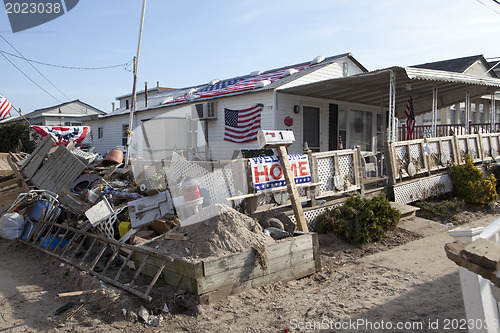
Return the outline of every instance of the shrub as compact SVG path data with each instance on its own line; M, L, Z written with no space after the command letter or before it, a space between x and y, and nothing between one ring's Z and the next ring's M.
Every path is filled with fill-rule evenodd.
M389 202L384 195L380 195L371 199L364 199L359 196L353 196L348 198L344 205L327 211L323 214L319 216L318 225L318 232L323 233L332 232L350 242L362 244L380 240L384 237L386 231L396 229L401 214L398 210L391 207Z
M453 185L453 194L468 204L487 204L496 200L498 196L496 190L496 177L492 174L485 178L484 172L476 167L473 163L469 154L466 154L465 159L465 164L461 165L453 165L450 172Z
M420 208L420 209L417 213L418 216L428 219L441 221L442 223L453 222L456 220L455 215L461 212L464 202L460 199L453 198L452 200L428 201L420 201L413 204L414 205Z
M0 126L0 151L5 153L10 152L17 152L22 151L27 153L31 153L35 149L35 144L29 140L29 135L30 127L23 123L12 123L10 124L5 124Z

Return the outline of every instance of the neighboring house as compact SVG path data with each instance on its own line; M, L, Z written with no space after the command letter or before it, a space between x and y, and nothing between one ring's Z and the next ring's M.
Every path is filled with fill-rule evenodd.
M144 139L139 139L144 120L154 118L171 117L170 123L179 130L174 135L184 144L194 137L199 141L204 134L209 145L205 157L214 160L231 159L235 150L259 148L257 141L237 143L224 140L225 130L225 109L240 110L262 105L260 128L270 130L293 130L296 142L288 148L291 153L302 153L305 140L313 151L336 150L339 146L339 135L345 143L364 144L364 150L374 150L371 134L382 131L382 110L377 106L369 106L353 103L336 103L331 99L322 99L279 93L283 89L322 81L334 78L341 78L368 72L350 53L328 57L317 57L312 61L262 72L257 71L247 75L223 80L214 80L206 84L180 89L172 89L157 93L150 97L146 108L144 98L138 98L136 115L133 124L134 132L136 157L148 158L148 145L150 153L158 142L174 140L169 134L173 129L168 124L149 126ZM111 149L126 144L126 131L129 120L129 110L126 104L111 113L85 123L91 126L94 132L103 133L99 138L94 137L95 151L102 154ZM347 139L345 128L335 124L349 111L359 114L363 122L356 127L370 128L370 132L353 140ZM203 134L191 132L181 120L187 117L202 118L200 127L205 129ZM126 95L118 98L121 102L130 96ZM184 146L177 144L178 149Z
M49 107L35 110L23 116L30 121L31 125L60 126L82 126L87 121L92 118L96 118L98 116L105 115L106 113L90 105L79 100L72 101ZM16 118L15 121L23 121L19 118Z
M413 66L410 67L435 70L474 75L480 77L497 78L500 68L492 69L493 64L487 62L483 55L472 56L459 58L427 63ZM470 115L470 121L474 123L489 123L491 112L491 95L484 95L471 100ZM438 124L464 124L466 117L465 102L461 102L438 111L437 116L437 120ZM432 115L428 113L417 117L417 125L429 125L432 121ZM500 122L500 97L497 93L496 102L495 122Z
M173 90L175 89L164 87L160 87L159 81L157 81L157 85L153 88L149 88L142 90L136 92L137 101L144 101L150 98L154 98L156 94L166 91ZM129 110L132 104L132 93L116 97L119 102L119 106L118 109L122 109ZM116 110L113 102L113 108L112 112Z

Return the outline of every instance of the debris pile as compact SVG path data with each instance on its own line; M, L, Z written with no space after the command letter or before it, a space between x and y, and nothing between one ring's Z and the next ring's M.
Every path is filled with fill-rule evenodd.
M255 219L241 213L230 207L220 204L215 205L203 208L200 212L181 222L181 225L176 227L171 230L172 233L180 234L184 236L182 239L165 239L162 235L144 244L166 254L175 258L190 259L190 260L203 259L211 257L220 257L242 252L256 248L264 247L274 242L272 238L265 236L261 227Z
M166 264L180 258L186 262L198 262L203 259L221 257L252 250L264 252L267 246L275 242L257 221L226 205L218 204L234 194L238 186L248 187L233 180L246 177L234 177L234 172L240 172L238 164L229 164L224 170L218 169L217 177L203 168L175 154L169 165L151 168L140 163L124 168L122 151L114 149L103 159L96 154L76 148L74 144L58 145L51 136L47 136L39 144L31 155L8 154L7 159L11 174L0 178L0 210L5 219L0 222L0 236L11 239L16 238L28 245L35 247L105 281L151 301L149 294ZM140 275L150 276L152 280L144 293L134 286ZM163 179L160 187L144 186L157 178ZM158 264L157 271L151 272L149 258ZM133 176L133 169L141 169L141 177ZM126 266L137 272L126 271ZM285 236L293 234L286 231Z

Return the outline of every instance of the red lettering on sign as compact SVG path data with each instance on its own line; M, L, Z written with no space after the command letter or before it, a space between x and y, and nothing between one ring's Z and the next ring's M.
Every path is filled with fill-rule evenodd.
M299 166L299 174L301 177L305 176L309 176L309 174L307 166L308 166L308 162L306 161L300 161L298 162Z
M276 180L280 180L283 174L283 172L281 166L278 164L273 164L270 169L270 173L272 178ZM280 173L277 175L275 174L275 170L276 170Z
M263 165L263 171L259 171L258 165L254 167L254 172L256 183L260 183L261 182L260 177L263 176L265 177L265 181L268 182L269 180L269 178L268 169L266 165Z
M298 175L296 174L298 173L297 168L297 162L295 161L290 161L291 166L291 170L293 174L293 176L295 179Z

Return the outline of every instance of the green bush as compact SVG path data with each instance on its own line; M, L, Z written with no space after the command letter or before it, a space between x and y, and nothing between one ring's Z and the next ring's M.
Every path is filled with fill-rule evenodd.
M420 201L413 204L414 205L420 208L416 215L428 219L441 221L442 223L455 222L455 215L461 212L464 202L460 199L454 198L450 200L445 199L437 201Z
M11 123L9 124L5 124L0 126L0 152L6 153L11 152L21 152L30 153L35 149L35 145L29 138L30 127L24 123Z
M361 244L381 240L384 236L386 231L390 230L394 230L399 222L400 214L398 210L391 207L389 202L384 195L380 195L371 199L364 199L359 196L355 196L349 197L343 205L327 211L318 217L318 232L323 233L332 232L350 242Z
M453 194L468 204L487 204L496 200L498 196L496 190L496 177L491 173L487 178L483 171L479 169L473 164L472 159L469 154L466 154L465 159L465 164L461 165L453 165L450 172L453 185Z

